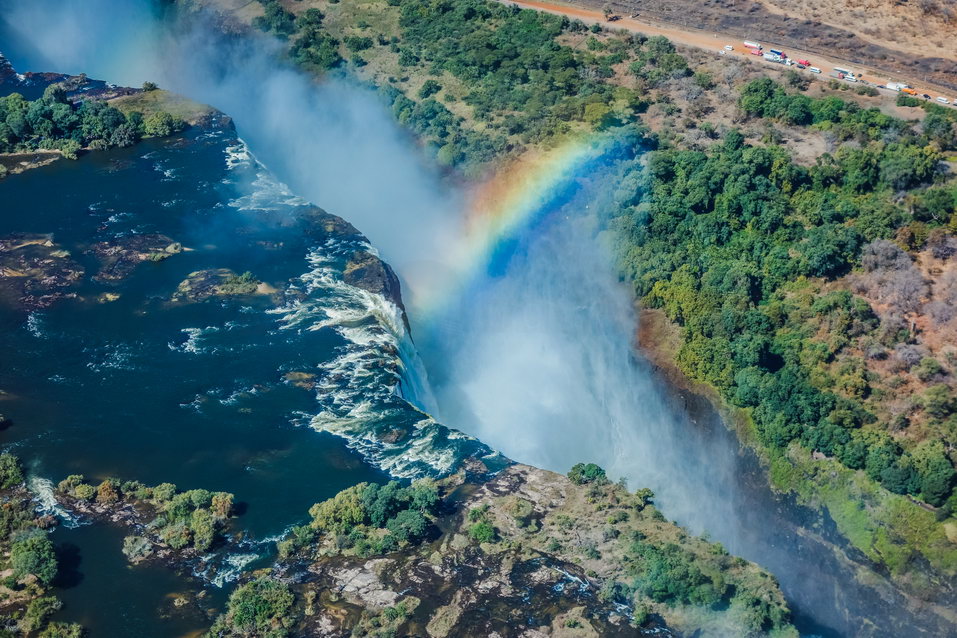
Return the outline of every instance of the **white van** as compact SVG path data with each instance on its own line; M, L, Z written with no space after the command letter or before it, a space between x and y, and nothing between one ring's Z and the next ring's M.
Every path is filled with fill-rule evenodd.
M808 68L809 71L813 73L818 74L822 73L821 69L813 66Z
M946 98L942 97L938 97L936 98L937 102L944 104L948 104L951 102Z

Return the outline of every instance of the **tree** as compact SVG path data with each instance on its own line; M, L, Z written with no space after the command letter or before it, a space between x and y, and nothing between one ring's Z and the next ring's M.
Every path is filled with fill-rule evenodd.
M568 474L569 479L574 483L578 485L589 483L595 483L600 485L607 484L608 480L605 471L599 466L593 463L584 464L579 463L572 467Z
M584 115L584 120L595 128L599 130L611 125L614 120L611 108L605 104L599 103L590 103L585 106Z
M232 494L224 492L218 492L212 495L211 504L212 512L214 516L224 519L229 517L232 511L234 498Z
M163 112L157 112L146 117L144 123L144 134L149 137L165 137L170 135L177 130L177 124L174 119L169 113Z
M8 453L0 454L0 489L8 489L24 482L24 477L21 464L18 458Z
M177 489L175 485L170 483L163 483L153 488L153 497L156 502L160 503L164 503L171 500L176 493Z
M72 139L67 139L59 142L59 149L64 158L72 160L76 160L81 149L80 143Z
M468 530L469 536L475 541L481 543L491 543L495 542L497 535L495 528L492 524L486 521L480 521L470 526Z
M81 638L84 634L84 630L81 625L74 623L52 622L39 634L40 638Z
M199 551L206 551L211 548L216 538L216 529L215 520L210 512L204 509L197 509L192 512L190 523L190 529L192 533L193 544Z
M335 534L346 534L354 527L364 522L366 517L366 513L360 495L362 490L366 488L368 484L360 484L352 488L342 491L334 497L311 507L309 513L312 518L312 526L317 529Z
M23 623L25 627L28 631L34 631L38 630L46 624L50 617L62 607L62 602L55 597L51 596L46 596L31 600L24 614Z
M438 82L432 79L428 79L423 84L418 93L418 97L422 99L428 98L442 90L442 86Z
M426 531L428 527L428 522L425 518L419 511L411 510L403 510L387 522L386 527L399 541L415 542L424 537Z
M923 396L922 402L925 410L931 416L938 419L943 419L953 413L957 407L957 399L955 399L954 394L948 386L944 384L937 384L927 389Z
M284 584L266 577L260 577L237 588L228 600L226 615L218 620L211 631L211 635L222 635L221 631L226 630L234 635L253 636L286 636L286 629L291 623L289 615L292 610L295 597L291 590Z
M120 498L120 494L114 481L107 479L102 482L97 488L96 502L102 504L115 504Z
M35 533L13 543L11 547L11 562L16 578L21 579L27 575L34 575L41 583L48 585L54 580L58 572L57 559L53 544L45 533Z

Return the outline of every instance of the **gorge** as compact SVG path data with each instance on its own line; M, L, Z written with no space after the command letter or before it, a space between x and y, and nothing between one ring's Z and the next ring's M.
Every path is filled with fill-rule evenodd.
M397 123L374 91L348 77L315 79L278 59L283 45L260 33L222 31L204 14L167 15L149 2L51 2L3 5L0 48L19 69L55 69L133 86L149 81L215 107L232 117L237 131L189 129L179 141L145 141L136 147L96 152L74 164L57 163L0 183L5 208L2 232L50 233L72 252L97 240L144 232L163 233L190 249L164 261L164 271L136 271L110 303L94 304L99 288L80 287L81 304L6 316L4 352L11 352L0 386L17 399L3 409L18 426L7 440L37 474L113 475L233 491L249 506L241 525L250 535L247 570L270 563L269 542L299 520L311 504L364 481L447 475L478 460L494 471L514 461L562 473L577 462L594 462L631 487L651 487L662 514L768 570L779 581L801 635L944 635L952 626L944 608L925 607L895 586L884 571L847 543L828 516L771 491L763 462L740 443L711 403L660 373L634 346L637 317L632 291L620 280L609 221L619 201L623 173L642 170L654 143L638 130L607 142L607 133L519 158L494 175L468 181L437 166ZM170 304L167 292L213 263L234 273L250 272L275 292L244 298L242 303ZM66 611L99 635L147 634L151 609L116 620L92 601L109 593L84 593L82 581ZM389 298L389 268L358 254L383 257L402 281L403 298ZM344 273L371 268L373 286L344 281ZM106 551L103 540L84 529L91 551ZM634 199L646 185L626 185ZM110 576L89 577L105 588Z

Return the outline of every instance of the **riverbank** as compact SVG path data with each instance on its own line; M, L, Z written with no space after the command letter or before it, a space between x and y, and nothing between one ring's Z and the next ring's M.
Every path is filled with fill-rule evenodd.
M82 154L117 147L129 147L147 138L169 136L191 125L206 129L231 126L231 120L216 109L146 83L142 89L117 86L101 80L90 79L84 74L74 76L60 73L16 73L11 64L0 53L0 117L26 118L24 126L17 128L15 134L8 127L8 134L0 143L0 179L48 165L62 158L75 160ZM71 117L61 122L52 115L53 110L65 107L72 112ZM40 113L39 117L26 117L28 113Z
M797 532L829 549L860 585L889 600L900 594L896 604L904 603L915 617L936 617L941 628L957 624L951 575L946 571L950 565L947 545L957 542L945 525L935 521L931 512L905 497L890 494L869 480L861 471L855 472L843 467L835 460L805 451L794 443L783 456L761 445L748 411L729 405L712 386L688 377L678 365L677 354L682 342L681 328L658 309L639 308L639 325L636 331L636 344L641 353L671 385L704 398L720 414L723 425L733 431L742 447L758 457L761 477L776 493L793 501L793 505L809 508L820 520ZM944 554L933 553L942 545ZM932 558L936 564L930 569Z
M720 545L688 534L657 511L650 489L632 491L609 481L598 465L578 465L566 477L518 463L491 475L477 463L458 473L439 481L423 480L408 487L357 485L310 509L311 523L293 528L279 545L280 560L271 571L261 571L233 595L227 611L213 627L217 636L242 635L237 618L243 605L263 592L283 592L288 604L272 607L270 624L295 635L349 636L380 627L402 635L461 636L530 634L561 637L659 635L743 635L797 636L774 578L756 566L727 554Z
M37 149L37 151L0 154L0 179L10 175L16 175L26 171L48 165L62 158L62 153L58 150Z

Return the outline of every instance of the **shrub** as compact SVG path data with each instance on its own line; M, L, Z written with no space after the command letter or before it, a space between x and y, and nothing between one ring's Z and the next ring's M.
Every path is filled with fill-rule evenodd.
M102 482L96 489L96 502L102 504L113 504L120 500L120 494L115 481L107 479Z
M944 419L955 411L957 404L953 391L945 384L939 384L929 388L923 395L922 400L923 405L928 414L937 419Z
M579 463L572 467L568 474L569 479L574 483L578 485L582 485L588 483L594 483L600 485L608 484L608 480L605 471L599 466L593 463L584 464Z
M354 53L369 49L373 47L374 43L371 38L363 36L346 36L343 40L347 48Z
M81 625L73 623L53 622L48 625L39 635L40 638L81 638L84 634L84 630Z
M174 119L173 116L166 112L157 112L151 114L145 118L143 125L143 131L145 136L152 137L166 137L185 128L185 123L179 120Z
M24 477L21 464L18 458L8 453L0 454L0 489L8 489L24 482Z
M97 489L91 485L83 483L74 488L72 492L77 499L91 501L97 496Z
M159 503L164 503L171 500L176 493L177 489L175 485L170 483L163 483L153 488L153 499Z
M62 602L51 596L33 599L28 605L23 618L23 626L29 631L35 631L43 627L52 615L62 607Z
M19 579L31 574L35 576L41 583L48 585L54 580L58 571L57 559L53 544L45 533L35 533L13 543L11 547L11 562L14 572L14 576Z
M484 521L475 523L468 528L469 536L475 541L481 543L492 543L496 541L497 537L497 533L494 526L487 522Z
M418 97L422 99L426 99L439 92L442 88L441 84L434 80L428 78L418 92Z
M932 357L924 357L913 371L922 382L927 382L945 372L943 367L937 360Z
M226 614L218 620L211 630L211 635L221 635L226 630L238 635L285 636L292 621L289 615L293 608L294 596L292 592L286 585L266 577L261 577L237 588L228 600Z
M124 537L122 552L129 560L134 561L147 557L152 553L153 546L149 540L141 536L132 535Z

